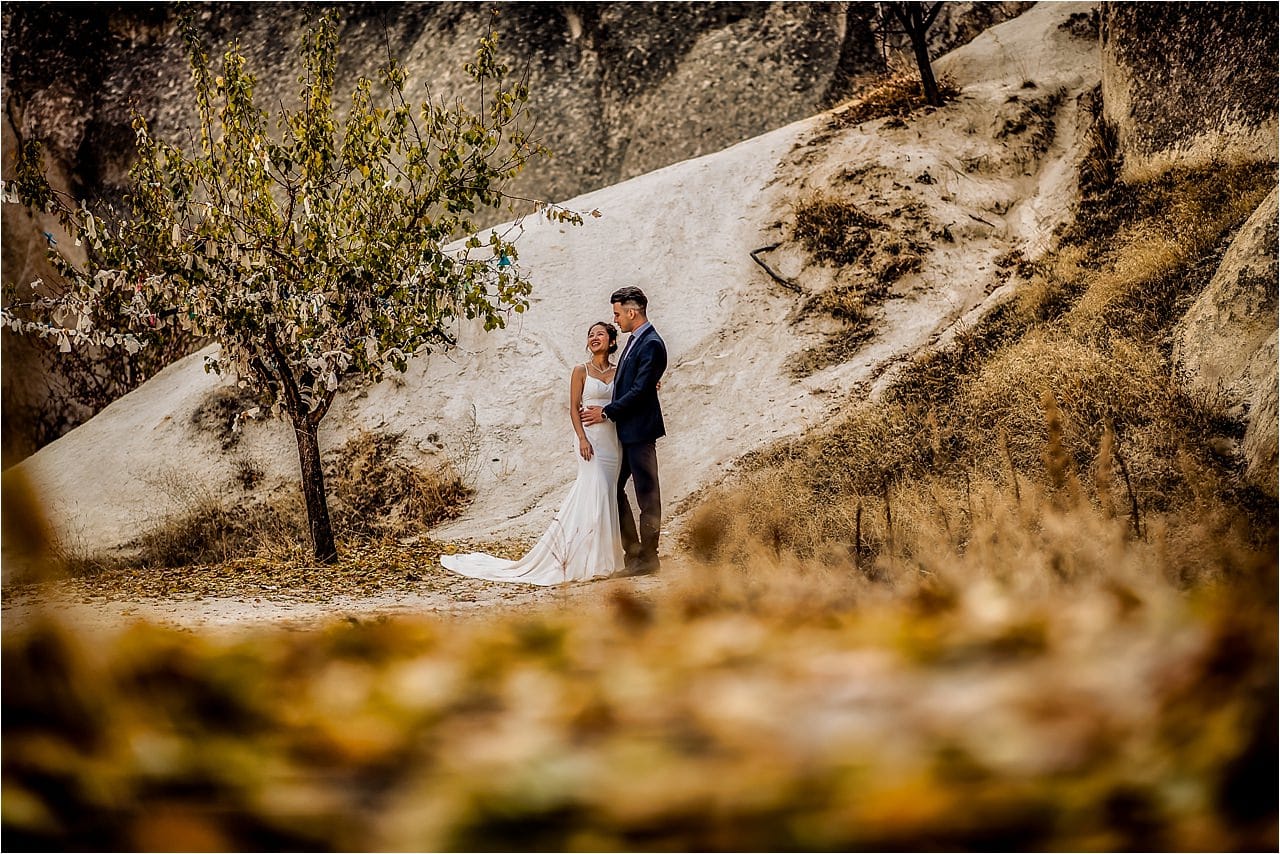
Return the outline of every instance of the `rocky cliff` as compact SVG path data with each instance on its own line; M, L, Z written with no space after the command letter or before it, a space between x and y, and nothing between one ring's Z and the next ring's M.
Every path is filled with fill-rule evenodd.
M1102 6L1100 31L1104 114L1115 130L1122 177L1141 178L1180 168L1202 168L1246 162L1275 163L1277 154L1278 18L1274 5L1245 3L1107 3ZM1217 402L1246 429L1240 450L1248 481L1272 495L1276 494L1277 377L1276 366L1277 210L1274 192L1239 231L1212 279L1179 324L1175 345L1176 374L1189 391Z
M608 294L621 285L642 283L670 356L662 393L668 434L663 447L662 495L671 515L703 485L718 480L740 455L831 420L853 390L869 388L923 348L969 326L1000 285L1000 260L1016 250L1034 258L1071 214L1077 164L1087 147L1092 118L1080 103L1098 83L1096 43L1060 25L1085 4L1043 4L938 60L938 69L966 94L942 109L851 124L825 112L717 152L580 196L572 204L604 213L577 229L538 219L526 222L519 255L534 285L530 309L508 328L486 332L478 321L458 323L456 350L412 360L407 372L382 383L343 390L325 419L322 446L331 451L362 431L402 435L405 457L430 468L456 458L475 484L476 500L441 536L485 538L498 529L513 535L543 531L577 469L566 460L565 378L582 357L582 332L608 312ZM192 484L235 506L297 492L298 462L292 431L281 421L260 420L231 427L236 411L234 378L206 374L198 353L174 364L18 466L41 493L60 536L96 549L127 543L170 508L185 508ZM854 355L800 378L789 367L799 352L827 346L836 330L800 322L798 304L831 292L833 283L811 264L793 272L787 247L764 256L804 289L803 295L772 284L751 254L785 238L797 201L818 194L843 194L881 222L897 247L877 244L868 256L887 263L920 247L915 263L895 276L894 295L876 316L878 334ZM228 478L238 467L256 473L251 486ZM1035 88L1027 88L1026 68L1037 65Z
M339 4L344 21L338 92L348 92L356 76L371 73L388 51L408 64L411 90L468 94L461 70L497 8L505 52L514 70L528 70L538 131L557 157L530 168L516 187L528 196L564 199L750 138L828 107L886 66L875 41L873 3L608 3L446 4ZM133 149L128 110L137 107L163 133L178 133L190 123L186 69L172 5L107 3L90 6L25 3L4 12L6 113L20 131L48 139L59 159L71 167L78 190L90 194L119 187ZM238 40L258 78L261 103L288 102L296 89L296 45L314 8L306 4L208 4L198 7L198 16L214 50ZM952 3L932 29L935 55L967 42L984 29L1023 11L1030 3Z
M1126 176L1157 172L1174 165L1197 166L1213 160L1275 160L1277 121L1277 15L1275 5L1255 3L1104 3L1100 26L1105 114L1116 127Z
M873 31L874 3L606 3L390 4L338 3L344 20L337 92L349 92L357 75L371 74L389 51L408 65L410 91L470 95L462 70L496 7L506 59L516 71L528 71L538 134L556 155L529 167L512 188L516 195L537 199L562 200L757 136L829 107L887 68ZM131 109L142 112L161 136L182 138L192 119L187 70L172 4L10 4L3 9L4 147L10 151L23 136L47 140L55 180L78 197L97 203L120 201L132 152ZM216 55L237 40L258 80L261 104L291 103L297 87L296 45L315 6L298 4L202 4L195 11ZM48 370L30 350L6 340L5 407L21 417L6 419L5 449L18 457L65 431L111 400L87 400L61 377L41 378ZM949 3L931 31L935 56L968 41L988 27L1021 13L1031 3ZM44 230L58 235L57 228L6 205L3 274L8 282L43 274Z
M1277 491L1277 284L1280 274L1276 251L1280 236L1277 226L1277 195L1274 190L1239 230L1213 276L1179 324L1175 339L1174 357L1179 376L1190 390L1221 405L1228 415L1246 425L1242 449L1247 480L1274 496Z

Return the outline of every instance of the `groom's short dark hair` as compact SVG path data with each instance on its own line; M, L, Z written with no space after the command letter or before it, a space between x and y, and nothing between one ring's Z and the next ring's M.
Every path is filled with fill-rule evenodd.
M635 305L640 311L646 312L648 300L645 294L640 288L633 286L627 286L617 290L612 294L610 302L624 305L631 304Z

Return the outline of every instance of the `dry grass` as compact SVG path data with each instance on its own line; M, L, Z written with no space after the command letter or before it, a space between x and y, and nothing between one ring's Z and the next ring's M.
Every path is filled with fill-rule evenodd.
M1096 197L1111 188L1118 178L1121 159L1118 136L1115 126L1107 121L1103 113L1103 100L1100 84L1086 96L1083 106L1087 109L1093 120L1090 132L1089 147L1080 165L1080 191L1086 197Z
M694 550L710 559L744 560L757 551L866 564L868 555L907 556L920 545L909 535L923 517L940 523L955 559L961 559L971 543L974 485L1000 483L1018 501L1041 490L1072 506L1087 504L1144 541L1158 529L1165 541L1195 539L1205 526L1241 526L1255 548L1275 543L1275 508L1240 481L1234 463L1211 452L1214 437L1232 429L1210 401L1187 399L1170 376L1167 341L1170 329L1198 288L1206 284L1227 238L1274 185L1274 167L1221 167L1202 172L1173 174L1143 186L1115 185L1089 201L1057 252L1040 262L1018 298L995 311L946 350L925 353L896 377L876 403L858 403L836 424L751 459L738 480L713 493L691 527ZM1209 550L1183 545L1175 575L1182 583L1216 574Z
M101 555L85 565L63 564L67 573L74 576L123 567L160 568L221 563L245 556L290 553L300 550L306 538L305 516L300 498L278 498L266 501L250 500L239 506L228 506L228 499L210 484L193 480L183 472L172 470L151 477L150 484L158 494L163 494L172 509L162 515L117 555Z
M837 107L833 110L833 123L843 126L851 126L876 119L888 117L906 118L915 113L931 109L925 101L918 75L908 73L894 76L871 86ZM955 99L961 93L952 80L943 76L936 81L944 103Z
M1016 297L1017 312L1029 323L1041 323L1056 319L1066 312L1084 289L1088 278L1096 266L1086 247L1076 244L1069 244L1063 246L1051 256L1032 267L1028 282L1018 290Z
M99 568L121 564L135 565L144 568L165 568L221 563L246 556L299 548L306 535L303 517L275 506L256 505L241 511L227 511L220 502L208 501L166 517L129 545L137 550L134 556L109 559Z
M1064 231L1061 249L1040 264L1032 285L1020 294L1020 307L1029 320L1043 322L1066 316L1072 333L1082 337L1119 334L1154 343L1188 306L1225 249L1225 241L1276 184L1275 164L1218 165L1194 171L1175 170L1143 183L1122 183L1101 179L1085 199L1074 223Z
M873 324L868 320L834 334L828 335L822 343L802 349L788 358L785 368L791 376L798 379L810 376L828 367L845 362L854 356L866 343L874 338Z
M818 261L844 266L857 263L871 244L874 232L884 229L883 223L850 202L815 196L796 207L793 235Z
M901 233L901 226L893 227L848 201L817 195L796 206L792 234L817 262L837 266L836 284L811 296L799 309L798 318L821 313L840 322L844 328L821 344L797 353L787 364L792 376L805 377L831 365L848 360L874 335L877 308L890 296L892 286L902 277L920 270L927 248Z
M326 475L334 501L332 510L335 526L349 534L371 536L404 536L422 533L438 523L458 516L473 492L448 463L431 470L411 465L398 456L403 434L363 432L353 437L333 454L326 468Z
M891 285L905 275L919 269L928 248L847 200L815 195L796 206L792 234L817 261L843 268L856 267L865 274L856 285L859 300L864 303L882 299ZM822 294L819 299L830 299L830 295ZM846 285L844 291L856 289Z
M1084 212L1096 229L1075 231L1058 257L1043 263L1033 298L1006 304L947 349L926 353L898 375L879 401L854 406L837 425L757 456L694 511L687 538L703 564L642 594L629 582L612 582L591 607L561 607L446 624L401 620L219 641L144 626L106 642L86 640L55 621L3 636L5 835L12 848L479 850L1261 849L1276 844L1277 555L1275 501L1253 499L1230 464L1205 451L1215 417L1173 390L1159 337L1177 311L1155 310L1109 283L1103 311L1073 314L1091 289L1112 281L1119 256L1141 221L1187 192L1205 199L1213 175L1114 191L1139 201L1125 213ZM1217 237L1176 252L1182 277L1197 245L1216 251Z
M1126 436L1150 427L1159 435L1176 435L1179 399L1166 376L1157 354L1120 340L1107 352L1072 338L1034 332L994 356L977 376L965 383L951 413L960 422L956 425L968 447L984 449L994 448L1001 433L1006 435L1018 471L1035 472L1047 433L1042 401L1047 393L1053 396L1062 411L1065 453L1078 465L1084 465L1096 452L1105 427L1109 424ZM978 452L971 461L986 473L993 473L1004 461Z
M1211 272L1225 248L1225 241L1276 185L1275 164L1221 165L1199 170L1174 170L1142 184L1115 183L1095 197L1088 197L1076 222L1063 236L1067 246L1087 247L1095 261L1078 299L1073 300L1067 321L1076 335L1094 336L1118 331L1141 340L1154 341L1182 313L1205 283L1204 270Z
M63 574L74 577L133 568L151 569L216 565L250 558L279 564L282 572L290 565L308 561L309 549L305 506L298 492L248 500L239 506L212 485L196 482L176 470L152 478L155 489L166 496L173 510L165 514L115 556L90 554L86 549L65 545L55 546L55 556ZM398 456L401 435L360 433L332 453L326 463L326 482L335 534L350 549L375 541L422 535L441 521L456 517L472 494L448 464L430 470L410 465ZM252 489L262 476L252 461L242 457L236 464L234 479L239 489Z
M869 322L874 308L882 302L888 293L888 287L880 283L873 282L865 284L840 285L819 293L807 300L800 310L802 314L820 312L847 323L853 328L861 328Z

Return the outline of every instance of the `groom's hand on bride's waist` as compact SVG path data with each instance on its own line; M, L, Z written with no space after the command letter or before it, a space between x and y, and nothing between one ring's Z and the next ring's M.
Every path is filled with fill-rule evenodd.
M583 423L590 426L602 423L609 419L604 415L602 407L597 406L584 407L580 411L580 416Z

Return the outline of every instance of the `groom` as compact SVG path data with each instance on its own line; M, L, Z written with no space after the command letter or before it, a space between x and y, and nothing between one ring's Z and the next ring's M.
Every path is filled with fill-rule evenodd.
M604 407L588 407L581 413L584 424L597 424L605 420L614 421L622 448L622 458L618 488L621 534L627 562L624 575L647 575L659 572L658 545L661 522L661 502L655 441L666 434L656 387L667 365L666 345L647 319L647 297L638 287L625 287L613 292L611 299L614 319L619 329L631 334L619 359L614 381L613 401ZM628 477L633 480L639 509L639 534L624 489Z

